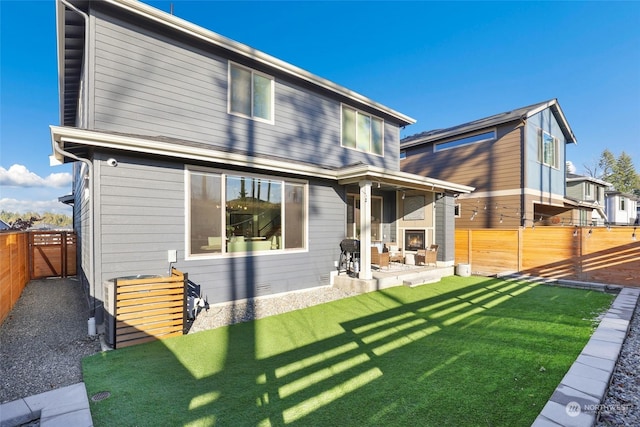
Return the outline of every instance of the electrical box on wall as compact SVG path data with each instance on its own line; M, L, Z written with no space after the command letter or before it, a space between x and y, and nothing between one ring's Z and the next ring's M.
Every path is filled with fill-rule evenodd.
M177 262L177 250L168 250L168 261L169 263L173 263Z

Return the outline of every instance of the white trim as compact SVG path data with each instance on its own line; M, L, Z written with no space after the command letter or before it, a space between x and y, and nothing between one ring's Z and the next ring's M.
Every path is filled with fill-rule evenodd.
M569 143L577 143L575 136L565 116L561 109L557 99L553 99L548 102L541 105L537 108L528 111L524 118L529 118L548 108L555 106L555 109L560 117L556 117L556 120L560 119L559 120L566 128L571 137L572 141L569 141Z
M254 168L263 170L306 175L330 179L336 179L336 172L324 168L307 165L299 165L295 163L249 156L242 154L220 151L213 148L192 147L173 143L135 137L103 133L67 127L50 126L53 141L63 146L67 143L72 143L91 146L124 150L194 160L199 160L237 166L250 166ZM63 162L63 157L58 154L57 159Z
M365 179L369 179L382 182L400 188L409 188L425 191L450 191L460 193L469 193L475 189L472 187L404 172L366 165L358 165L347 167L337 170L332 170L316 166L250 156L241 154L219 151L212 148L195 147L168 142L129 136L111 134L68 127L50 126L52 143L57 144L62 148L68 143L145 153L191 160L198 160L234 166L250 167L262 171L294 174L324 179L337 180L341 185L355 183ZM55 156L59 161L63 161L64 157L56 151Z
M240 64L230 60L228 60L227 87L227 110L228 114L273 125L275 124L275 78L270 75ZM251 75L250 88L250 100L251 114L247 115L240 112L232 111L231 106L232 77L231 73L231 67L234 67L248 71ZM270 109L271 115L270 119L265 119L254 114L254 106L253 102L254 98L254 74L270 80Z
M357 183L363 179L369 179L373 181L378 181L395 186L399 188L410 188L423 191L451 191L461 193L469 193L474 191L474 187L454 183L399 171L393 171L378 167L366 165L354 165L356 166L347 167L337 171L336 176L339 183L343 185Z
M185 165L185 188L184 192L185 206L185 260L196 260L230 258L237 257L271 255L297 253L304 253L309 251L309 182L305 180L292 178L284 178L271 175L257 174L248 172L240 174L236 171L217 168L211 168L195 165ZM280 197L281 201L281 214L283 219L282 224L286 224L285 203L285 188L287 183L303 186L304 200L305 222L304 226L303 247L286 249L285 240L285 226L281 232L281 243L283 247L278 249L238 252L228 252L224 250L217 252L196 254L192 253L191 240L191 173L199 173L219 176L221 188L221 230L226 237L226 207L226 192L227 180L228 176L275 181L281 183Z
M443 141L439 141L433 144L433 152L435 153L475 144L489 141L493 141L497 140L497 127L485 129L474 132L470 134L462 134L455 137L450 138ZM438 148L439 146L474 137L480 135L486 134L489 133L493 133L493 137L472 141L453 146L452 147Z
M348 149L373 155L380 157L384 157L385 141L385 123L384 119L348 105L341 103L340 116L340 144L342 148ZM344 137L343 133L344 127L344 109L346 108L355 112L355 120L354 124L355 128L355 147L349 147L344 145ZM370 133L369 150L364 150L358 148L358 116L360 115L366 116L370 118ZM371 150L373 143L373 120L378 120L382 122L381 134L382 142L382 151L380 155Z
M380 218L378 234L381 238L383 234L384 201L384 197L371 194L371 204L373 208L373 199L380 200ZM360 193L347 192L347 200L350 196L354 198L354 223L353 221L354 228L357 223L355 221L355 205L356 201L360 201ZM348 221L349 216L347 212L347 219L345 227L346 231L345 237L350 238L357 238L359 237L355 234L355 230L347 230L349 224ZM347 209L349 209L349 203L346 204ZM376 213L372 212L370 213L373 215ZM376 240L379 241L384 240L383 238L380 240ZM357 209L360 210L360 208Z
M387 107L357 93L330 81L312 74L307 71L243 44L230 39L175 16L162 11L136 0L105 0L103 1L138 16L158 23L164 26L172 28L182 33L230 51L248 59L260 63L297 78L308 82L359 103L362 103L390 116L407 125L415 123L416 120Z

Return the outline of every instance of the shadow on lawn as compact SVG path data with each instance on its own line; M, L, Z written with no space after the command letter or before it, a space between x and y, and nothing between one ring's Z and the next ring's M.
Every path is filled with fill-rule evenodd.
M498 342L478 333L478 327L504 328L499 322L502 315L493 311L512 302L512 298L534 288L533 284L489 279L476 284L417 301L409 301L415 291L407 288L381 291L307 309L320 310L338 318L350 318L344 313L365 309L376 313L339 322L343 332L261 358L256 347L256 321L227 327L227 349L224 367L215 373L198 377L166 347L167 351L155 374L176 377L175 383L185 384L185 375L191 378L189 387L173 391L172 403L168 410L161 407L165 397L159 397L155 411L168 411L163 417L169 424L268 425L283 425L297 422L307 425L405 424L429 419L432 404L451 406L450 413L472 411L475 406L487 407L486 401L494 390L482 390L487 387L496 387L493 372L484 372L481 359L474 363L475 351L492 352L497 360L512 358L515 348L546 348L550 359L555 351L551 346L555 339L572 340L566 335L551 337L544 330L524 333L516 326L502 331L508 339ZM510 314L518 313L522 321L539 320L524 310L510 310ZM554 322L562 321L562 307L546 313ZM457 363L465 358L464 369L475 366L476 372L456 372ZM453 372L467 378L459 383L451 381ZM268 326L280 325L283 335L290 333L284 324L275 321ZM468 319L480 314L490 319L477 326L478 318ZM513 379L510 374L501 387L513 387ZM298 320L313 322L314 316L305 317L303 309ZM198 357L207 357L209 349L202 347ZM142 399L153 399L154 390L150 390ZM465 395L464 401L451 399L452 395ZM197 339L200 333L191 335L189 339ZM294 336L286 338L299 343ZM492 414L482 414L488 420Z

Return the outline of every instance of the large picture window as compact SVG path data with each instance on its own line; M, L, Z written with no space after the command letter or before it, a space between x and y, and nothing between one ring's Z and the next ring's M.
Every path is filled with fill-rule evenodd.
M235 114L244 116L271 123L273 123L273 91L274 81L272 77L257 72L248 68L242 67L236 64L229 63L229 112Z
M304 249L306 245L307 215L307 184L262 177L188 170L189 185L188 204L190 213L188 226L189 244L189 254L193 256L243 252L266 252L291 249Z
M384 124L383 120L342 105L342 139L341 143L343 147L349 148L371 153L382 156L384 151Z

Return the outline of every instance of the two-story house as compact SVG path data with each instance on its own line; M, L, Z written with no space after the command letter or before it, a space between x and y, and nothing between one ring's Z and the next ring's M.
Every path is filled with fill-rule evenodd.
M142 274L167 274L170 264L188 273L191 280L200 285L210 304L327 285L340 255L340 242L347 237L358 238L363 249L377 242L403 242L406 230L422 232L424 245L439 242L439 263L453 266L453 210L447 210L455 195L470 193L472 187L399 171L399 129L414 122L412 118L302 69L138 1L126 0L85 1L60 0L56 2L61 126L51 126L54 161L75 162L73 190L74 226L79 238L79 276L99 309L103 296L102 284L112 278ZM372 280L370 251L361 250L359 279Z
M580 218L578 224L582 225L604 226L608 221L605 211L605 192L612 184L593 177L567 173L566 184L566 197L571 200L577 203L586 209L579 211Z
M524 226L572 224L577 225L580 217L580 211L585 208L565 197L565 153L567 144L576 143L576 139L557 99L547 101L505 112L448 128L429 131L404 138L401 142L401 169L405 172L462 183L476 188L473 193L461 195L455 200L456 228L510 228Z
M638 202L639 198L633 194L625 193L614 190L609 190L605 192L606 201L605 204L608 223L612 225L638 225L640 221L640 217L638 213Z

